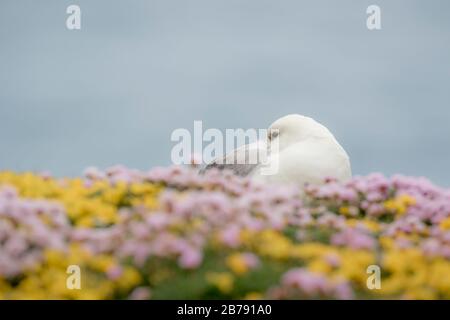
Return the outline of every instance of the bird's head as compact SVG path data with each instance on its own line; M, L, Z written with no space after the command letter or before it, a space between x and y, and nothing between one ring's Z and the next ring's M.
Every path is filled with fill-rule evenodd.
M269 145L277 144L279 150L282 150L291 144L312 138L328 138L333 136L328 129L313 119L312 118L297 114L290 114L279 119L272 123L268 132L268 139Z

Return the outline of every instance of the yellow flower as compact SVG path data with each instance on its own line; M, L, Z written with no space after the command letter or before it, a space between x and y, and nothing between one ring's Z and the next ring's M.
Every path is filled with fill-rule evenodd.
M323 259L316 259L309 263L308 266L308 270L312 271L313 272L324 274L330 273L333 269L332 266Z
M246 294L244 298L246 300L259 300L263 299L264 295L258 292L250 292Z
M349 216L353 217L358 215L359 211L360 210L356 207L352 206L344 206L340 207L339 210L338 210L340 214L345 216Z
M364 219L363 222L366 227L371 231L373 232L377 232L381 230L381 228L380 224L376 221L368 219Z
M130 289L140 284L142 278L140 274L135 268L130 266L131 267L124 267L122 275L116 280L117 286L122 289Z
M450 217L446 217L448 218L443 219L440 223L439 225L442 230L450 230Z
M368 266L375 263L375 257L374 253L363 250L357 250L346 248L342 248L338 251L340 263L339 268L335 272L335 274L348 280L354 281L357 284L362 288L366 288L367 275L366 270Z
M321 257L326 254L327 254L332 252L336 250L332 247L328 245L320 243L302 243L304 244L295 245L292 249L290 253L292 257L296 258L305 259L309 259Z
M396 197L396 198L385 201L384 204L385 209L391 212L401 215L405 213L409 206L412 206L416 204L416 200L412 196L404 194Z
M406 299L415 300L432 300L436 299L436 295L434 291L429 288L423 287L419 287L411 289L410 289L406 291L405 297Z
M116 263L113 257L108 255L97 255L99 256L94 256L93 259L89 260L89 266L92 268L101 272L105 272L117 264Z
M450 299L450 262L442 258L435 258L431 264L428 264L428 283L431 287L435 288L444 299Z
M92 227L94 226L94 222L92 218L88 216L81 218L78 221L77 219L76 225L81 227L88 228Z
M227 294L231 292L233 288L234 280L233 276L231 273L227 272L211 272L206 274L206 280L213 285L218 288L221 293Z
M404 205L408 206L412 206L416 204L416 199L413 197L409 195L405 194L398 196L398 201L402 202Z
M291 252L292 247L292 243L287 237L276 231L272 230L263 231L254 239L259 253L262 255L276 259L281 259L288 258Z
M44 252L45 262L46 260L47 265L55 267L63 267L67 265L67 261L66 261L64 253L60 251L52 249L46 249Z
M226 258L226 263L229 268L235 273L239 275L245 274L249 269L245 260L242 254L236 253L234 253Z

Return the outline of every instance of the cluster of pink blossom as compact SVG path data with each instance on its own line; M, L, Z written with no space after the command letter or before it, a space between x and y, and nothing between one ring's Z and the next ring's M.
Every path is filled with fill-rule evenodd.
M263 185L249 179L235 176L229 172L211 170L202 175L194 168L171 167L167 168L156 168L148 172L141 172L117 165L104 172L90 167L85 173L85 183L88 187L96 180L108 181L112 186L121 180L129 184L147 182L161 186L163 191L158 195L158 207L151 210L144 206L119 207L119 221L111 226L96 228L74 226L69 221L63 206L49 200L34 200L20 198L14 188L4 186L0 188L0 276L11 278L31 269L43 259L43 250L50 248L66 250L71 243L79 243L95 254L108 253L124 261L130 258L138 268L143 268L151 258L167 258L176 261L179 267L185 269L196 269L204 262L206 248L214 241L219 240L226 248L235 249L242 245L242 231L252 231L273 230L283 232L289 229L296 231L296 241L310 240L320 241L309 234L319 230L329 231L329 237L325 241L333 245L365 250L376 250L379 236L392 237L400 248L418 246L428 255L450 258L450 231L442 228L441 223L450 216L450 191L436 186L424 179L399 176L388 178L378 174L355 178L345 183L341 183L331 180L320 186L307 185L303 191L297 186ZM293 296L351 298L352 290L347 282L333 283L322 276L303 269L292 269L283 276L280 286L272 289L271 297L284 298ZM386 203L407 194L415 203L409 203L400 214L388 209ZM367 228L363 220L375 221L378 229ZM120 273L119 269L108 270L108 277L113 279ZM418 240L398 236L411 234L418 235ZM145 295L145 290L137 290L134 295ZM245 256L250 263L258 263L250 256ZM360 218L356 224L348 223L350 219Z
M333 235L331 239L331 243L335 245L341 246L345 246L350 247L356 249L366 249L373 250L376 246L376 242L374 238L368 234L363 231L359 230L356 228L348 228Z
M54 249L65 250L68 243L67 241L71 228L65 214L63 207L57 203L44 200L32 200L19 198L15 189L10 187L2 187L0 190L0 276L13 277L18 275L28 270L32 270L42 259L42 251L45 249Z
M354 216L361 215L374 219L392 216L393 222L387 224L380 220L381 234L393 237L401 233L409 234L413 233L426 235L420 244L427 253L448 257L450 248L448 241L449 232L440 230L438 225L442 220L450 215L450 194L448 190L435 186L425 179L395 176L390 179L380 174L373 174L366 177L357 177L343 184L330 180L322 186L306 186L306 197L301 198L299 188L291 186L263 186L245 178L237 177L228 172L210 171L200 176L197 171L178 167L158 168L144 174L122 167L116 167L104 173L96 173L98 177L109 177L112 182L120 180L131 181L148 181L164 184L167 188L160 198L161 210L150 215L134 210L122 216L135 215L129 222L117 225L108 230L95 231L89 230L78 230L74 233L84 232L93 234L88 244L98 243L97 250L107 246L125 256L129 255L135 257L136 261L142 263L152 255L162 256L167 255L179 256L179 265L191 269L201 263L203 247L212 231L219 231L224 244L233 247L239 246L241 229L260 230L267 228L281 230L289 225L301 228L314 226L331 228L337 231L330 239L331 244L361 249L375 249L377 234L360 224L350 227L345 223L346 219L331 208L346 206L357 210ZM385 209L384 202L397 195L409 195L416 200L402 217L394 217L392 212ZM167 231L178 225L190 226L191 222L200 219L201 224L188 228L176 235ZM396 239L398 247L407 247L415 244L403 238ZM118 247L114 237L122 237L123 244ZM185 191L181 197L175 190ZM107 242L103 238L108 236L112 238ZM94 241L98 236L104 240Z
M443 257L450 260L450 232L445 232L438 229L434 229L431 234L429 238L424 240L421 245L422 250L428 255L433 256L438 256ZM411 246L412 244L408 242L407 246Z
M314 273L302 268L295 268L286 272L281 279L281 284L269 291L269 297L276 299L291 299L293 298L308 299L330 298L347 300L353 298L353 291L350 285L347 281L342 281L334 282L328 279L324 276L320 274Z
M398 246L404 248L419 245L428 253L445 257L449 257L450 251L448 240L450 236L450 230L443 230L440 225L442 221L450 216L450 190L436 186L426 179L409 177L398 175L388 178L380 174L372 174L365 177L356 177L344 184L332 181L321 186L308 186L305 191L314 205L338 207L344 206L348 207L350 216L364 215L372 219L379 221L382 228L381 234L394 238ZM359 230L347 228L344 232L335 235L332 241L336 244L345 244L354 247L372 247L375 243L368 234ZM386 201L401 195L408 195L414 200L414 204L409 205L404 215L397 215L393 212L386 209ZM328 224L343 226L343 222L335 217L325 215ZM421 236L419 244L398 235L410 235L413 234Z
M180 267L189 269L197 267L202 261L203 249L213 234L218 234L223 245L233 248L240 244L240 233L242 229L257 231L265 229L281 230L291 222L312 220L308 212L303 208L298 189L294 187L281 187L256 185L249 180L236 177L230 174L212 171L203 176L191 170L184 170L180 168L160 168L139 176L134 176L123 171L119 173L120 177L126 177L126 181L139 181L143 179L157 183L163 183L168 187L159 197L159 209L149 213L147 209L139 208L121 208L120 213L121 220L118 224L102 229L78 228L72 231L72 241L82 242L91 250L96 253L113 252L123 258L132 257L137 265L141 266L151 257L177 257ZM116 182L117 175L107 175ZM100 173L96 173L97 176L105 176ZM184 190L179 192L174 190Z
M435 186L431 182L424 178L416 178L398 175L388 178L379 173L375 173L367 176L358 176L346 183L342 184L335 181L331 181L321 186L308 186L306 189L307 194L312 198L318 200L326 200L333 201L336 206L346 205L359 207L368 216L376 218L390 213L384 209L383 202L395 195L409 195L416 200L415 205L408 209L408 215L419 217L420 221L437 224L449 215L450 209L450 190Z

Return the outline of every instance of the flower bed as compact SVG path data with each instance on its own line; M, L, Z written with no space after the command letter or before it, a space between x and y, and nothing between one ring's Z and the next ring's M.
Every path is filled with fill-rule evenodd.
M378 174L355 178L344 185L330 180L322 186L308 186L302 190L295 187L261 185L247 179L212 170L201 176L194 168L169 167L140 172L117 166L101 172L93 168L87 170L83 178L61 179L29 173L0 172L0 299L203 299L207 298L260 299L338 299L369 298L450 299L450 191L433 185L425 179L399 176L388 178ZM71 265L79 266L81 271L81 290L66 287L67 268ZM369 289L367 267L377 265L381 270L381 289Z

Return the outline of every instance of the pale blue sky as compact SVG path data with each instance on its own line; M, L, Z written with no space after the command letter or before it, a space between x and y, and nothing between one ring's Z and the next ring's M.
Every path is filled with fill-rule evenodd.
M103 167L119 163L141 169L170 164L171 132L177 128L193 129L193 120L204 120L204 127L229 128L264 128L277 118L288 113L299 113L311 116L329 127L350 155L354 172L358 175L380 170L386 174L400 173L427 177L440 184L450 187L450 125L450 2L445 0L420 1L288 0L142 0L124 1L1 0L0 8L0 169L27 170L49 170L58 175L78 175L89 165ZM77 3L82 9L82 30L70 31L65 28L66 6ZM366 9L369 4L378 4L382 11L382 31L368 31L365 24Z

